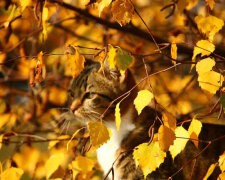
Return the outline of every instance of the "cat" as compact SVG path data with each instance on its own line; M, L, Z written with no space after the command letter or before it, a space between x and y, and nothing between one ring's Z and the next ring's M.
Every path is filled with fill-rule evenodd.
M140 180L145 178L140 167L136 168L136 166L132 156L133 150L137 145L149 141L149 137L148 132L149 128L153 123L157 111L149 107L146 107L139 116L133 104L134 99L137 95L138 90L134 89L126 99L120 103L121 121L120 131L117 131L114 114L117 101L110 107L103 118L103 122L113 133L109 141L101 146L97 151L97 158L105 174L111 169L115 160L114 168L114 180ZM73 120L82 122L84 125L90 121L98 121L100 117L112 101L129 90L136 84L132 73L128 70L122 74L115 68L113 70L106 67L102 69L99 63L87 61L85 68L78 77L72 80L68 90L70 107L73 112ZM167 179L181 167L186 162L196 155L200 151L195 148L192 142L188 142L187 146L183 152L173 161L168 152L164 163L154 172L147 176L146 180L155 179ZM217 143L216 149L213 156L210 154L207 158L207 153L203 153L198 158L193 172L192 179L202 179L211 163L216 162L218 157L225 149L224 144ZM183 170L176 175L173 179L189 179L192 171L192 163L189 163ZM218 132L223 132L223 128L219 127L219 128L211 130L215 137ZM214 138L208 133L200 135L200 138ZM112 179L112 171L107 178ZM155 126L156 131L160 124L156 124ZM210 129L204 130L203 131L207 131ZM209 147L213 150L212 146Z

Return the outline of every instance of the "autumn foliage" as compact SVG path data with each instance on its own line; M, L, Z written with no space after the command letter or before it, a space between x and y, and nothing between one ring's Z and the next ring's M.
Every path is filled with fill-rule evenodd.
M87 58L100 63L103 70L106 60L111 69L116 67L122 74L129 68L137 81L136 86L112 102L117 102L115 110L115 121L118 132L121 124L120 104L135 87L141 89L133 102L139 115L146 106L151 106L154 110L162 109L162 116L155 119L161 123L157 133L149 128L149 142L138 145L133 151L133 158L137 166L141 167L145 177L154 171L164 162L168 151L174 160L184 148L189 140L193 142L197 150L201 142L206 144L204 151L216 141L224 143L225 135L206 141L202 141L198 138L205 123L214 124L221 126L225 125L225 85L224 81L225 69L225 33L224 24L225 16L224 1L208 0L115 0L1 0L0 4L0 175L0 180L35 179L60 179L67 178L83 180L94 180L103 179L103 173L97 161L95 151L110 139L112 132L103 123L105 113L100 116L98 122L89 122L87 126L82 127L71 119L64 120L63 115L70 110L67 106L67 90L70 80L76 77L83 71ZM224 153L218 155L218 161L210 166L205 175L205 180L211 175L217 166L221 170L218 179L225 179L225 148ZM171 177L175 176L177 172L171 172ZM197 159L198 155L189 161Z

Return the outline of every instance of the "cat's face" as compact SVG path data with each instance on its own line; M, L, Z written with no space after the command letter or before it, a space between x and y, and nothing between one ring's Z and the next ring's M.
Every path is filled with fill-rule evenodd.
M104 72L100 70L100 65L96 63L86 67L82 73L75 79L71 81L71 84L68 91L69 93L70 107L73 112L75 119L80 121L84 123L94 120L95 121L99 119L99 118L109 105L111 101L112 101L123 93L126 89L126 83L123 81L121 81L122 76L119 75L118 72L109 71L105 69ZM112 105L107 112L105 120L110 121L115 119L113 117L115 105Z

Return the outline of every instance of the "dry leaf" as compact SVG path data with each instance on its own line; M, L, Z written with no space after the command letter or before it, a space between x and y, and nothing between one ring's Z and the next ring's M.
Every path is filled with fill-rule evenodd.
M168 126L161 125L158 131L158 139L159 145L162 151L166 152L168 151L170 146L173 145L175 139L176 139L174 131L167 127Z
M131 19L134 13L134 9L133 5L130 0L117 0L112 3L112 7L111 10L113 15L113 19L118 22L121 26L123 26L130 22Z
M164 125L173 130L177 129L176 128L176 119L170 112L166 111L164 111L162 118L162 120L164 124Z
M98 5L99 17L100 17L102 12L104 8L109 6L112 1L113 0L100 0L100 3L98 0Z

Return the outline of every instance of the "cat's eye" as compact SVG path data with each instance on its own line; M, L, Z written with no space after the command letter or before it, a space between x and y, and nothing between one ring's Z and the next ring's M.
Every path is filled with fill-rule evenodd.
M83 96L83 99L90 99L94 93L92 92L88 92L84 94L86 95Z

